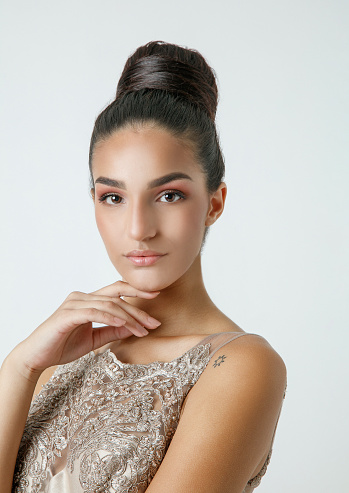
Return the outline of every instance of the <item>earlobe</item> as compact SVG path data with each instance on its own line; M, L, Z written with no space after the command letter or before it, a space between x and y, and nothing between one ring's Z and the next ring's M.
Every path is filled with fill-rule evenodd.
M210 199L210 203L205 223L205 226L211 226L219 218L223 211L227 193L227 185L222 181L217 191L212 194Z

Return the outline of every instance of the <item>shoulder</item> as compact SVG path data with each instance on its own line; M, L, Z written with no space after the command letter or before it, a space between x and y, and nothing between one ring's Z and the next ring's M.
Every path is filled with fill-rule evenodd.
M173 492L189 491L188 485L195 485L195 491L210 491L235 492L242 491L249 480L259 472L271 447L282 404L286 382L286 367L281 357L264 338L251 334L244 334L220 347L214 354L209 363L186 397L177 429L163 462L155 478L154 493L161 490L162 486L173 480ZM191 467L187 475L185 465L190 463ZM195 464L190 461L196 455ZM178 485L178 472L181 478ZM213 453L215 461L212 468Z
M236 335L233 339L229 338L221 346L213 355L208 368L217 368L216 360L220 355L224 363L218 366L229 375L234 369L234 377L238 376L251 379L259 383L263 380L263 376L269 376L273 375L275 380L280 380L280 384L285 383L286 375L286 365L281 357L264 337L256 334L242 333ZM213 371L207 372L210 376L214 375Z
M287 374L285 363L281 357L269 343L266 339L261 336L254 334L242 333L232 340L222 345L212 356L207 367L190 393L190 399L194 399L199 392L215 392L212 388L216 389L217 395L222 392L228 399L235 394L241 396L245 393L256 395L268 393L269 399L273 398L277 401L283 397L286 384Z

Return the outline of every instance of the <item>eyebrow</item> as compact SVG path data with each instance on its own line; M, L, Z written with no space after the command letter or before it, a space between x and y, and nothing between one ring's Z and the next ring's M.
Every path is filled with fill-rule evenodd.
M175 180L184 179L188 180L193 181L191 177L185 173L179 172L174 172L155 179L149 182L147 188L148 190L165 184ZM121 189L126 190L125 182L105 177L101 176L96 179L95 183L99 183Z

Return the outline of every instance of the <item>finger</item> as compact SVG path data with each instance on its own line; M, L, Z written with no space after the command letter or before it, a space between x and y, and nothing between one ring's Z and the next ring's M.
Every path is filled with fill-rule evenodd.
M150 316L142 310L128 303L122 299L118 299L116 303L122 308L124 312L128 313L131 317L141 324L151 329L155 329L161 325L160 321Z
M136 320L128 313L119 306L113 301L109 297L108 301L86 300L88 301L72 301L66 303L66 309L71 310L81 310L85 309L94 308L104 313L108 313L114 317L118 321L118 325L124 325L128 329L132 331L132 333L138 336L143 336L148 334L148 332L141 323ZM123 301L126 303L127 307L132 306ZM111 325L116 325L115 322Z
M93 329L93 349L97 349L107 344L116 340L119 340L127 338L133 335L125 326L120 327L110 326L106 326L102 327Z
M78 309L64 309L64 310L65 328L63 325L61 330L70 331L77 326L88 322L97 323L119 327L124 326L136 336L141 337L148 334L148 331L134 320L131 319L132 323L125 321L126 316L121 319L108 311L98 309L98 308L89 306L89 307Z
M161 323L136 307L134 307L123 300L119 298L115 299L110 298L106 298L106 300L97 300L90 297L89 299L76 301L67 301L65 305L65 309L77 310L89 308L91 307L96 308L101 311L110 313L115 317L117 317L129 326L133 326L143 333L144 326L153 329L159 326Z
M73 292L75 293L71 293L65 301L65 303L67 303L71 301L87 301L91 300L102 301L111 301L111 300L116 303L120 300L122 300L123 299L118 296L114 296L100 295L95 294L95 292L91 293L86 293L80 292L82 293Z
M150 299L156 297L161 291L145 291L139 290L135 288L126 282L122 281L117 281L117 282L90 293L90 294L94 294L115 297L125 296L132 297L137 297L146 298Z

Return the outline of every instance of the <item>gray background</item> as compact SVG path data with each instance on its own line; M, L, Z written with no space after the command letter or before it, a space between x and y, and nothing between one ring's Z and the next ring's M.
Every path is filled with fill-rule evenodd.
M0 359L55 310L71 290L91 291L119 279L109 261L94 222L93 205L89 195L87 164L89 140L95 117L113 97L117 81L127 57L140 45L157 38L200 50L218 74L220 96L217 122L227 166L226 180L229 188L225 213L211 229L203 255L206 286L215 303L246 331L262 334L284 358L288 368L288 390L275 441L273 458L258 493L331 492L347 491L348 433L348 318L345 294L348 283L346 207L348 191L348 16L349 10L347 1L205 1L201 0L168 2L158 0L125 2L113 1L2 1L0 5L1 67L1 328Z

